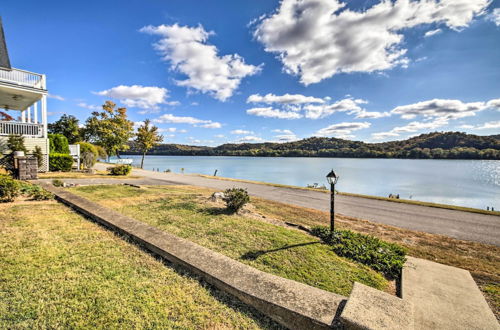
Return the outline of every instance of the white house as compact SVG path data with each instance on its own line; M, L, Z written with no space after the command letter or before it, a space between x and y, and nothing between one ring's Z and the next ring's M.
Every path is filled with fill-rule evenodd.
M25 139L25 144L28 150L28 154L32 153L36 146L40 147L44 156L44 161L39 166L39 170L43 172L48 170L48 164L49 144L47 132L47 95L46 78L44 74L40 74L18 69L12 68L9 60L1 18L0 19L0 111L10 116L12 118L6 118L0 115L0 151L4 154L9 152L6 146L8 135L22 135Z

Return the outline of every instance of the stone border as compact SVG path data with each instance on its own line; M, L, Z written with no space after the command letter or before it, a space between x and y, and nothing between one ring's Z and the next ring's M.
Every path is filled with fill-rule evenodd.
M182 266L219 289L228 293L256 309L277 322L291 329L331 329L337 323L341 308L345 303L346 297L260 271L223 255L126 216L52 185L41 183L44 188L55 194L57 199L90 218L120 234L127 236L148 250L171 262Z

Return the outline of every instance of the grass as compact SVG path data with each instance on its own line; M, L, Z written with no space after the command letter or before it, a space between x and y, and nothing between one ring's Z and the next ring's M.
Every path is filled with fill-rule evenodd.
M396 243L407 248L409 255L469 270L491 307L496 316L500 321L500 247L486 244L455 239L447 236L426 233L399 228L340 215L336 215L336 228L341 229L347 229L375 236L387 241ZM257 198L253 198L252 202L258 211L276 219L306 226L329 225L329 213Z
M39 173L38 176L39 179L91 179L95 178L104 179L118 179L122 178L133 179L142 178L139 176L135 176L131 175L125 176L114 176L110 175L105 171L97 171L93 174L81 172L55 172Z
M42 202L27 202L0 204L0 329L63 328L133 329L138 328L198 329L243 329L280 328L277 324L227 295L204 284L195 277L189 276L181 270L163 263L132 244L73 212L68 208L54 201Z
M392 202L409 204L416 205L439 208L462 211L482 214L491 215L500 215L500 211L491 211L480 209L475 208L428 202L413 200L389 198L385 197L369 195L349 193L345 192L338 192L338 194L348 196L380 200ZM216 177L208 175L196 174L197 175L206 178L229 181L242 182L256 184L267 185L276 187L296 189L305 190L315 191L325 193L330 193L328 189L311 188L280 184L257 181L222 177Z
M141 189L124 186L87 186L70 189L75 193L173 234L187 239L263 271L347 296L350 292L355 281L383 290L389 290L389 282L380 274L363 265L338 256L326 245L321 243L318 239L303 232L278 226L247 216L226 214L225 209L206 202L211 190L182 186L158 186Z

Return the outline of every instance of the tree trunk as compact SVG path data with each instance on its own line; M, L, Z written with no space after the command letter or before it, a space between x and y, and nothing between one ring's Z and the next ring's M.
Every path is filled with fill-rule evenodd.
M141 169L143 169L144 160L146 153L145 151L142 156L141 165Z

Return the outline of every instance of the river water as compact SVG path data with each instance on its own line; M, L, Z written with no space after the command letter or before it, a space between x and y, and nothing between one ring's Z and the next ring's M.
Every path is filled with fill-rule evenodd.
M484 209L488 206L500 211L500 161L492 160L430 160L394 159L325 158L265 157L226 157L204 156L146 156L144 169L170 170L179 173L184 169L184 173L197 173L211 175L217 170L217 176L299 186L316 183L320 185L327 184L325 176L332 168L341 176L336 187L338 191L387 197L390 194L399 194L401 198L479 208ZM140 156L122 156L134 159L134 165L140 165Z

